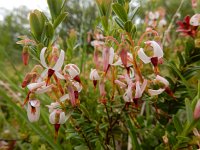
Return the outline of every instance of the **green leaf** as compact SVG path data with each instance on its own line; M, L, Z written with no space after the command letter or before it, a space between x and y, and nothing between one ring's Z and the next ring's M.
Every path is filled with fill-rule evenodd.
M121 21L121 19L119 19L116 15L114 18L114 19L117 24L123 29L124 29L124 23L125 22Z
M186 113L186 115L188 123L192 123L193 119L193 113L192 106L189 100L190 99L185 99Z
M68 14L69 13L65 12L61 14L60 14L56 19L53 24L53 28L55 29L66 17Z
M63 0L47 0L48 6L51 14L52 20L53 24L54 22L54 20L60 15L63 2L61 1Z
M176 129L176 130L178 133L179 134L183 131L183 127L178 117L177 116L173 116L173 120L174 126Z
M52 24L48 22L49 23L46 23L45 27L45 31L47 38L52 39L54 34L54 30Z
M135 25L133 25L131 21L127 21L124 26L124 29L129 33L130 33L132 38L133 38L136 32L136 28Z
M102 16L101 18L101 22L103 27L105 31L108 31L108 18L106 16Z
M124 22L125 22L129 19L128 18L127 14L123 6L118 3L114 3L113 5L112 3L112 8L116 15Z

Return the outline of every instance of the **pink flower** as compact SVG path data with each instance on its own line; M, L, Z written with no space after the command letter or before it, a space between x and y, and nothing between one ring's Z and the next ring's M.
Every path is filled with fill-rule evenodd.
M45 53L47 48L45 46L41 51L40 56L40 60L43 67L46 68L43 72L42 75L43 76L49 75L48 76L46 83L48 86L48 83L52 75L54 74L60 79L65 79L63 75L59 72L61 69L64 62L64 60L65 52L62 50L61 49L60 55L57 61L53 67L51 67L47 66L45 59Z
M145 54L143 48L140 48L138 52L138 57L146 64L151 62L152 63L154 67L158 67L157 66L159 62L159 58L160 59L162 58L164 54L163 55L163 51L162 49L158 43L154 41L148 41L144 43L150 45L153 49L153 56L150 57Z
M80 83L81 81L80 80L80 76L79 78L80 71L78 67L74 64L69 64L65 66L64 69L64 74L66 69L66 72L67 70L71 78Z
M114 49L112 47L110 48L107 47L103 49L103 68L104 72L108 73L107 72L110 66L113 62L114 58Z
M100 81L100 77L96 69L91 69L90 78L91 81L92 79L94 87L96 88L97 82L99 79Z
M28 102L27 115L30 122L35 122L39 120L40 114L40 101L38 100L31 100Z

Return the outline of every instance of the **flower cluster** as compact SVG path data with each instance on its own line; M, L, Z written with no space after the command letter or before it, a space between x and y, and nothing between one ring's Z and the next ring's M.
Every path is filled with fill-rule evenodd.
M132 104L136 107L138 107L138 102L142 97L145 92L150 96L155 96L160 94L164 91L171 96L174 97L172 92L169 87L169 82L165 78L160 75L159 68L159 64L163 64L163 57L164 53L159 43L153 40L145 41L143 47L139 45L135 47L135 51L130 48L127 43L123 41L120 45L117 40L113 38L110 38L117 44L116 48L108 46L109 44L108 39L103 42L99 43L99 41L95 40L96 45L93 45L94 41L91 42L95 49L94 54L94 60L96 67L95 69L91 69L90 78L93 82L95 89L99 81L99 89L101 97L100 100L103 104L107 102L106 97L107 92L105 89L105 85L106 81L112 81L114 89L115 84L119 89L123 91L123 98L126 104ZM151 64L155 77L154 79L149 79L145 78L142 74L142 66L141 60L145 64ZM158 85L156 89L150 87L156 87L153 85ZM107 39L111 37L106 37L103 39ZM115 97L113 93L112 98ZM138 61L140 58L140 64ZM101 54L101 56L98 55Z
M70 111L66 114L66 107L69 106L75 107L75 106L79 105L79 93L82 89L81 81L79 76L80 72L79 68L74 64L68 64L63 67L65 55L65 52L62 50L59 51L56 47L49 48L43 47L40 53L40 64L42 65L37 65L33 68L31 72L26 75L23 81L22 86L23 88L27 87L29 91L25 100L23 106L28 105L27 110L28 119L32 122L35 122L39 120L40 112L40 105L41 101L36 98L36 96L41 94L46 93L54 100L51 104L47 106L49 109L49 114L50 112L49 119L50 123L55 126L56 135L57 135L60 124L64 124L69 117Z

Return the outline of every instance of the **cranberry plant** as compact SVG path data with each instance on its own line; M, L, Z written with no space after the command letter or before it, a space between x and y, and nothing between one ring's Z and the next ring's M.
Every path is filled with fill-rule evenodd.
M146 11L143 18L139 17L143 5L148 4L148 2L144 2L133 4L133 1L125 0L95 0L96 4L99 11L98 26L90 31L84 40L78 40L79 35L75 30L71 30L66 40L67 48L64 50L63 41L59 36L58 32L60 25L70 12L65 11L66 0L47 0L49 8L50 16L36 9L29 13L30 34L21 36L17 44L23 45L22 58L24 67L30 65L31 58L38 62L24 75L20 90L23 94L24 100L19 100L16 105L13 101L8 101L30 127L48 143L50 148L55 149L80 149L99 150L104 149L109 150L132 149L136 150L145 149L196 149L200 148L199 138L200 98L199 64L200 56L200 27L199 1L192 0L190 3L195 13L191 15L184 16L182 20L178 17L185 2L186 1L182 0L177 8L175 13L169 21L165 8L156 8ZM138 21L143 24L142 28L135 23ZM90 49L89 53L86 49ZM171 33L176 31L176 34Z

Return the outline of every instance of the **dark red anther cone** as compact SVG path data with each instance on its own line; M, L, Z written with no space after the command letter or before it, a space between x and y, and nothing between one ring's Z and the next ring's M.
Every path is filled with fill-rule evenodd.
M59 127L60 129L60 124L54 124L55 133L54 138L54 140L55 144L58 136Z
M152 56L151 61L154 67L157 67L158 65L158 57L153 57Z
M52 69L48 69L48 77L46 83L46 87L48 85L51 77L54 73L55 71Z
M81 83L80 77L78 75L74 77L74 80L80 83Z
M166 93L173 98L175 99L177 98L175 98L173 93L169 87L166 87L165 90Z
M97 81L98 80L93 80L93 84L95 89L96 89Z

